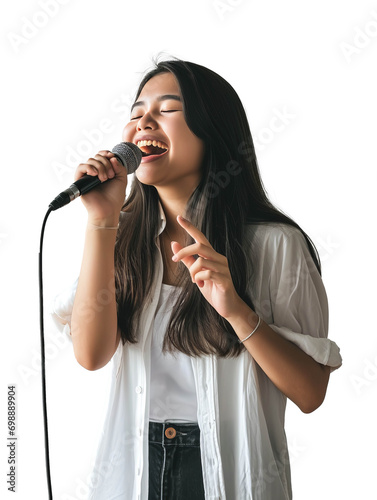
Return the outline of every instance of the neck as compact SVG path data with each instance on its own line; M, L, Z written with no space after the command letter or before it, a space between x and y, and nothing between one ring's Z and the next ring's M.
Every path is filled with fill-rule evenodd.
M177 216L180 215L184 217L186 212L186 208L189 197L183 196L168 197L159 192L159 196L161 204L165 214L166 220L166 229L168 234L171 239L180 242L185 238L186 232L179 224L177 221Z

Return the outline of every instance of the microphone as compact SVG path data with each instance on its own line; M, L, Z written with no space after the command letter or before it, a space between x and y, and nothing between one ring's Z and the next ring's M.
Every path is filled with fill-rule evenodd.
M100 184L101 182L98 176L91 176L86 174L75 182L67 189L60 193L49 205L52 211L56 210L66 205L78 197L88 192ZM141 162L142 156L142 152L135 144L128 142L123 142L113 147L112 152L117 159L126 169L128 175L136 171Z

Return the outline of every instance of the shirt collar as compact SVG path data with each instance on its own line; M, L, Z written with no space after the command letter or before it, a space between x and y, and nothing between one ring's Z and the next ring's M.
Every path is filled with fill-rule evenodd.
M159 229L158 236L162 233L165 228L166 224L166 217L161 203L159 199L158 201L159 208L160 214L160 225Z

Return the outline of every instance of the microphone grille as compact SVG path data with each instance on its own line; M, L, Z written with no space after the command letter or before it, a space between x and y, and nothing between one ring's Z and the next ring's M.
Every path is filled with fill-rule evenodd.
M140 149L134 144L129 142L123 142L113 147L112 151L117 158L123 165L126 169L128 174L133 173L137 169L141 162L142 157L142 153Z

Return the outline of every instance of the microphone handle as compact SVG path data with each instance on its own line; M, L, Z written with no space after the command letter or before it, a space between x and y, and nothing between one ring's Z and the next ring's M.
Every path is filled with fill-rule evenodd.
M90 176L86 174L81 178L79 179L72 185L69 187L76 186L80 192L79 196L85 194L94 188L101 183L100 179L96 176Z
M53 210L58 209L66 205L80 196L88 192L92 189L102 183L98 177L99 176L90 176L86 174L84 176L76 181L68 188L62 192L50 203L49 207Z

